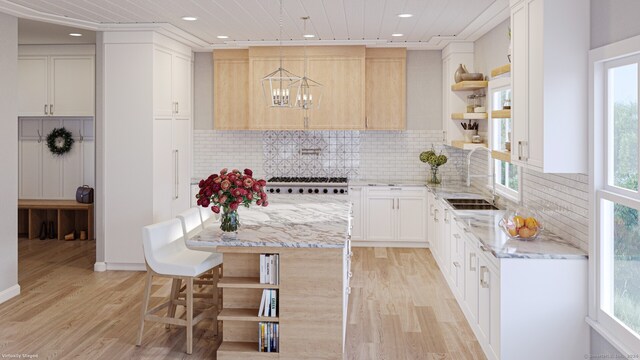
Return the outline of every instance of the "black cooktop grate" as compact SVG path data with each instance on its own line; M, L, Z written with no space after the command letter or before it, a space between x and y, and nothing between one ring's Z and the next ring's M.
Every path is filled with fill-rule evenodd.
M268 182L281 183L347 183L348 179L345 177L273 177L267 180Z

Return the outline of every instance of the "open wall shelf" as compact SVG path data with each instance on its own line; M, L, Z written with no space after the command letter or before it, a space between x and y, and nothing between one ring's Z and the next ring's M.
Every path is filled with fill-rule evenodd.
M488 81L461 81L461 82L451 85L451 90L454 91L473 91L482 89L487 88L488 84Z
M487 119L489 115L485 112L481 113L470 113L467 112L463 113L452 113L451 115L451 119L458 120L480 120Z

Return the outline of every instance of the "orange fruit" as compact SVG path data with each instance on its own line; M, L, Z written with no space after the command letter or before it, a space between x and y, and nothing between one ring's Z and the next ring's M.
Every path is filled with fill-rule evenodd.
M525 221L525 226L530 229L532 230L536 230L538 226L537 220L533 217L527 217Z
M513 221L516 227L519 228L523 227L525 224L525 219L521 216L517 215L513 217Z
M507 230L508 230L509 235L513 236L517 236L518 234L518 232L515 226L511 225L512 226L508 226Z
M518 233L521 238L528 238L534 235L535 233L535 231L530 229L526 227L522 227L519 231Z

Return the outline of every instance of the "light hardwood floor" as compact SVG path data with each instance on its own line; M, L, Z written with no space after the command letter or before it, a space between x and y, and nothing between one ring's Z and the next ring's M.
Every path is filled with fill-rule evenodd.
M147 323L142 348L135 347L135 342L144 282L144 272L93 272L95 241L24 240L19 239L19 282L22 288L20 296L0 305L0 354L37 354L40 359L215 359L215 350L219 341L213 334L211 322L206 320L198 324L194 332L194 355L185 354L185 328L165 329L162 324ZM428 250L412 249L354 248L352 288L348 329L347 354L349 359L485 359L480 348ZM158 279L152 287L151 307L159 304L169 293L170 281Z

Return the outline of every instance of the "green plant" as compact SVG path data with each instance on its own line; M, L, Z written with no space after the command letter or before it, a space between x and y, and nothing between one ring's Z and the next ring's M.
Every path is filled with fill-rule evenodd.
M440 154L437 154L434 147L432 145L432 149L421 153L419 159L424 163L428 163L432 168L436 168L442 165L446 164L448 159L446 155L442 154L442 151L440 151Z

